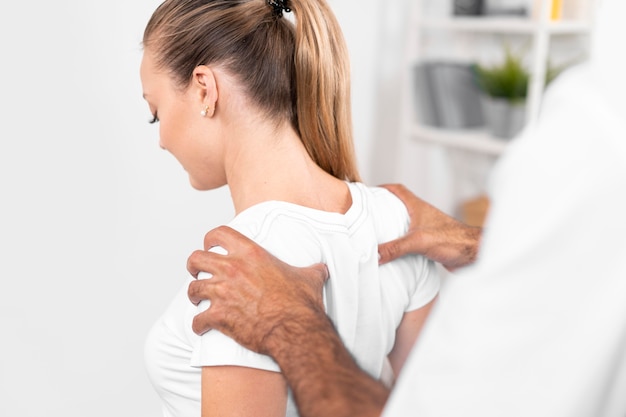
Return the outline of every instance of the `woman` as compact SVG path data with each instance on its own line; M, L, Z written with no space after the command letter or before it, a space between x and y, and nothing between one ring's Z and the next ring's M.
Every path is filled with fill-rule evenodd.
M438 291L439 284L433 264L420 257L407 257L378 269L377 244L405 234L409 219L403 204L389 192L360 184L353 151L350 114L348 58L342 35L328 4L319 0L270 1L260 0L167 0L155 11L146 28L141 75L144 93L155 122L160 120L160 145L179 159L195 189L208 190L229 184L236 215L229 225L247 235L286 262L303 266L318 262L327 263L331 277L325 293L326 308L347 346L364 369L380 378L387 356L395 374L400 370ZM210 332L200 337L193 334L190 323L198 310L188 302L185 284L161 319L154 325L146 344L146 363L154 385L163 400L165 416L229 415L262 417L297 415L278 366L268 357L248 351L218 332ZM282 15L292 10L295 24Z

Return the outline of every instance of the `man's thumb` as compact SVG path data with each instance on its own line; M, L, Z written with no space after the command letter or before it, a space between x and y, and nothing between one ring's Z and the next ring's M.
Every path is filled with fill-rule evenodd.
M382 244L378 246L379 261L379 265L381 265L392 261L408 253L408 241L406 236L395 240Z
M302 269L307 276L308 280L312 280L314 282L318 283L320 287L328 280L329 276L328 269L326 265L322 263L318 263Z

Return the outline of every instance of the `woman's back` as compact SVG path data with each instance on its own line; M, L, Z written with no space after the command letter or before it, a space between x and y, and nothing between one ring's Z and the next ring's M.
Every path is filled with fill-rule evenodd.
M408 228L408 214L400 201L385 189L366 187L359 183L349 183L353 205L344 215L316 210L280 201L270 201L256 205L239 214L229 225L251 238L282 260L297 266L306 266L319 262L326 262L331 276L325 288L325 300L327 311L343 340L361 367L376 377L380 377L385 359L394 345L396 331L406 311L415 310L429 303L438 292L439 283L434 264L421 257L412 255L378 268L377 244L403 235ZM200 366L240 366L277 372L281 371L271 358L248 351L215 330L198 337L191 330L191 321L198 310L187 300L186 283L163 316L154 326L146 344L146 360L150 376L164 403L165 415L180 416L198 416L200 411ZM287 415L297 415L290 398Z
M390 353L390 362L398 370L424 319L414 314L400 326L406 311L428 305L439 288L432 264L420 258L409 258L378 268L377 243L404 235L409 224L405 207L387 191L372 191L360 185L352 138L348 53L338 23L325 0L167 0L153 13L144 33L144 57L141 71L144 94L156 121L160 119L160 145L175 156L188 173L192 187L205 191L228 184L237 216L230 225L294 266L325 262L332 275L325 294L328 313L362 367L379 377L385 357ZM273 417L285 414L288 397L286 383L272 359L248 351L216 331L199 337L190 332L195 309L186 298L187 281L169 308L152 330L146 346L148 368L155 386L163 399L167 415L178 416L243 415ZM294 19L283 19L283 12L293 12ZM286 414L295 414L291 401ZM400 344L394 344L397 326Z

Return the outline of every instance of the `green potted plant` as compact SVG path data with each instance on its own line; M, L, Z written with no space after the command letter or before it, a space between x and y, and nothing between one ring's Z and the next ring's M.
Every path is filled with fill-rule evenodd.
M505 45L505 54L503 62L498 65L488 67L478 64L473 66L476 81L483 94L482 100L484 117L487 127L493 136L503 138L513 138L523 127L525 122L527 93L530 80L530 74L523 64L522 54L515 54ZM545 77L545 86L552 82L562 71L579 60L574 60L559 66L555 66L548 62Z
M522 57L511 52L510 48L506 47L504 61L496 66L487 67L479 64L474 64L474 70L478 86L483 93L483 111L487 127L493 136L504 138L513 138L523 127L525 122L526 106L526 100L530 75L522 61Z

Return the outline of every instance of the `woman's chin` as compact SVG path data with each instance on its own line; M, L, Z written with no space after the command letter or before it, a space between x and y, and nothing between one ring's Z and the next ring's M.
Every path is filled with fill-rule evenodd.
M189 181L192 188L199 191L207 191L217 189L227 184L221 183L208 183L195 180L193 177L189 176Z

